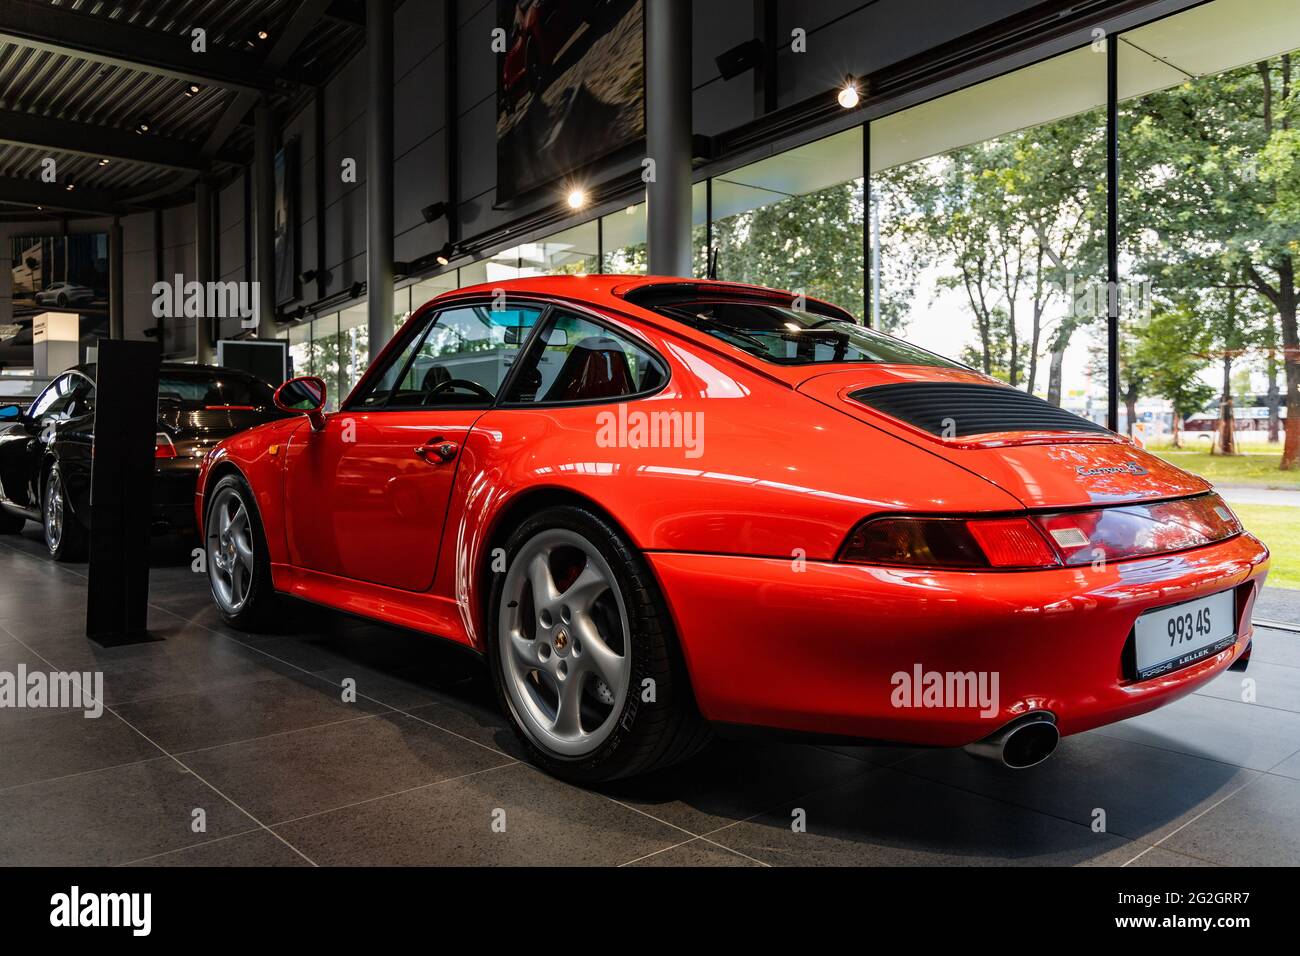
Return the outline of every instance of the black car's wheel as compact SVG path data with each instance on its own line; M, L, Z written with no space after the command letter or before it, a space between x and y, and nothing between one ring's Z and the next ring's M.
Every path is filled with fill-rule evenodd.
M207 572L214 600L224 619L234 627L253 631L266 623L275 599L270 573L270 561L263 530L251 490L239 475L228 475L216 483L209 495L205 523L205 552Z
M53 559L60 562L82 560L86 550L86 532L71 506L60 466L56 463L51 468L45 480L42 499L42 521L46 545Z
M66 306L68 302L67 296L63 293L59 293L56 300L57 305L62 306Z
M520 525L506 542L506 572L496 575L490 599L489 661L500 704L537 763L556 776L583 784L636 774L676 762L694 753L710 738L708 726L698 714L670 618L656 582L641 554L604 517L581 507L560 506L543 510Z

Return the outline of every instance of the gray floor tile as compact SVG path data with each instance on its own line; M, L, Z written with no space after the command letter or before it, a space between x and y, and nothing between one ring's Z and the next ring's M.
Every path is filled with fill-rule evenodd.
M0 865L93 866L117 864L249 830L257 824L168 757L158 759L0 791ZM206 817L206 833L194 833L194 810L202 809Z
M694 839L689 842L629 863L628 865L636 867L758 867L762 864L702 839Z
M88 718L78 711L48 712L40 719L0 722L0 789L161 757L161 751L107 710L98 717Z
M265 824L285 821L500 765L511 760L413 718L398 714L384 714L183 754L182 761Z
M1152 847L1135 859L1126 866L1137 868L1168 867L1212 867L1216 865L1179 853L1167 850L1162 847Z
M1092 827L1095 821L1103 821L1107 832L1150 844L1254 778L1257 773L1223 763L1091 732L1064 738L1052 758L1035 767L1018 771L984 760L976 760L960 750L933 750L920 753L894 769Z
M1260 771L1268 770L1300 749L1300 714L1193 694L1162 708L1129 720L1099 728L1097 733L1182 753L1186 753Z
M814 747L796 745L754 744L716 740L704 751L687 762L650 775L615 782L600 788L608 795L692 833L701 834L767 810L777 804L872 771L872 765Z
M1300 750L1271 770L1273 774L1290 778L1300 780Z
M1300 781L1266 774L1166 840L1162 847L1221 864L1236 866L1300 866Z
M759 817L707 834L712 840L770 865L1118 865L1135 855L1141 847L1109 833L1094 833L1087 827L883 768ZM794 810L803 809L806 832L794 832Z
M409 713L436 726L517 759L527 759L527 750L512 729L507 725L505 717L497 708L495 702L485 703L475 700L459 699L439 704L410 709Z
M320 865L526 865L550 867L572 865L617 865L681 842L682 832L590 792L570 787L519 763L504 768L438 784L284 825L275 829ZM495 832L492 824L501 818L504 811L505 832Z
M308 675L280 677L218 689L134 702L115 708L122 717L170 753L186 751L314 726L385 709L360 698L354 703L342 703L340 688Z
M312 864L268 830L259 829L244 834L154 856L131 864L140 867L307 867Z
M1259 662L1278 664L1294 667L1300 667L1300 633L1271 628L1257 626L1252 641L1251 669ZM1249 667L1246 673L1251 673Z
M1225 672L1199 690L1197 694L1235 701L1243 701L1248 689L1254 697L1252 705L1268 707L1300 714L1300 668L1270 663L1259 660L1252 660L1246 672Z

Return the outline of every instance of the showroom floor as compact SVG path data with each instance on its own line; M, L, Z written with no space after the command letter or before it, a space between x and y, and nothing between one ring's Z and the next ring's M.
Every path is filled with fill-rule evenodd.
M106 708L99 720L66 711L0 710L0 864L275 865L453 864L820 865L957 864L1247 865L1300 863L1300 632L1260 628L1248 675L1226 674L1201 692L1153 714L1065 740L1054 758L1035 770L1016 773L948 751L716 743L694 761L650 779L623 782L598 794L564 785L520 762L518 745L495 711L485 672L474 659L437 641L298 605L289 610L292 632L253 637L224 629L183 548L156 556L149 621L157 642L104 649L83 637L85 565L58 566L46 559L35 526L0 542L0 670L101 670ZM1300 622L1300 591L1266 593L1255 616L1277 622ZM1243 675L1256 681L1257 703L1241 702ZM342 700L347 678L355 680L356 702ZM802 810L807 832L794 832L795 810Z

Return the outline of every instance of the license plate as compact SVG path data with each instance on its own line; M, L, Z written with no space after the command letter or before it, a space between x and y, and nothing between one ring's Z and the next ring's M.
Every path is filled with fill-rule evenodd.
M1235 639L1236 621L1234 592L1229 590L1203 598L1147 612L1138 617L1134 627L1137 680L1144 680L1188 666L1231 645Z

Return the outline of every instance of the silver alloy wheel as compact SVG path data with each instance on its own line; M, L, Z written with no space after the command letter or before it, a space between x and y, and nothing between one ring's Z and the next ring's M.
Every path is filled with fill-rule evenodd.
M47 482L43 516L44 532L48 550L52 553L57 551L62 540L65 515L64 495L60 476L57 470L51 472Z
M506 695L515 715L532 740L546 751L564 757L579 758L597 749L613 731L628 695L631 672L630 633L626 609L612 570L596 548L584 536L565 529L552 529L540 532L524 544L506 574L499 611L500 632L498 642ZM560 575L563 590L556 579L555 567L565 569Z
M243 609L249 598L253 580L254 566L253 534L248 510L238 490L227 486L219 491L209 513L206 544L208 572L214 598L225 613L233 615Z

